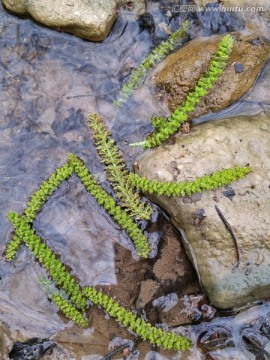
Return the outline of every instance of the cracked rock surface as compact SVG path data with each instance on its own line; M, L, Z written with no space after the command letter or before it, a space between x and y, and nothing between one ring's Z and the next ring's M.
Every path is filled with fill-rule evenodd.
M159 204L170 215L173 222L182 233L186 250L198 274L201 283L213 305L219 308L229 308L243 305L251 301L265 298L270 296L270 187L270 116L263 115L259 117L241 117L202 124L194 127L189 134L182 134L176 138L174 144L162 146L147 152L138 162L139 174L148 178L163 181L172 181L177 182L191 180L197 177L212 173L219 169L232 167L235 165L244 166L249 163L253 171L241 180L233 183L228 187L193 195L191 198L174 198L151 195L151 199ZM215 206L216 204L234 231L240 251L240 266L235 268L237 257L234 240L217 213ZM196 221L194 213L204 210L204 218L199 225Z

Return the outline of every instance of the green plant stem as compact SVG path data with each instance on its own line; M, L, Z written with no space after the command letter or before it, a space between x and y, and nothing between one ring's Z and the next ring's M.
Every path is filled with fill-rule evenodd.
M68 270L56 256L50 248L37 236L26 221L15 212L9 212L7 216L10 221L13 225L15 229L16 233L25 243L34 254L37 260L46 270L50 276L57 284L60 287L64 290L69 297L71 302L79 308L86 308L86 300L81 290L79 285L75 279L70 275Z
M145 236L131 217L127 213L127 212L117 205L112 197L107 194L105 190L101 187L91 175L86 167L81 160L74 155L70 153L69 160L73 167L76 173L80 178L82 182L87 190L96 200L115 220L127 233L133 241L137 251L138 255L145 258L149 255L150 249L149 245Z
M150 148L159 145L177 131L181 125L188 119L189 114L195 110L196 106L205 95L213 88L214 84L218 79L225 67L228 59L233 47L233 38L229 35L225 35L219 43L218 49L210 63L210 65L207 72L200 77L193 91L190 92L183 103L175 109L171 116L167 119L154 117L154 125L156 125L156 130L148 136L144 142L137 143L137 145L143 146L145 148ZM131 146L135 146L136 144L131 144Z
M167 349L181 350L183 351L189 349L191 345L191 341L185 337L172 332L166 332L160 328L156 328L149 323L133 314L132 312L127 310L118 304L118 303L108 296L99 291L98 291L91 287L84 287L84 294L88 297L90 301L97 305L101 306L110 316L115 318L119 323L128 328L139 336L144 340L148 340L151 344Z
M145 75L152 67L163 59L168 55L170 51L172 51L175 45L176 40L180 38L185 39L189 25L189 23L187 20L182 23L182 27L169 36L169 38L161 43L161 44L151 51L149 55L142 61L141 65L133 71L128 80L123 86L121 90L120 89L120 94L118 98L114 102L115 106L119 106L126 102L129 97L135 89L136 89L143 79Z
M23 214L23 218L26 223L32 224L37 214L41 209L44 204L47 200L52 194L55 190L63 181L69 179L73 172L73 168L67 163L62 166L56 169L54 173L45 181L41 185L38 190L34 192L27 204L26 209ZM6 249L5 256L7 261L12 261L16 255L20 247L21 243L20 237L16 233L14 235L8 244Z
M60 294L56 293L57 294L52 295L51 300L56 304L66 317L70 319L75 322L78 326L85 328L86 328L90 325L89 324L88 320L84 317L82 313L81 313L67 300L63 298Z
M240 167L236 166L232 169L225 169L217 171L211 175L207 175L200 177L193 181L189 181L177 183L171 182L161 182L157 180L149 180L136 174L130 173L129 176L129 181L136 187L142 191L151 194L170 196L176 197L177 196L189 196L196 193L213 189L230 184L232 182L243 178L252 171L250 167Z
M94 113L89 115L88 125L92 129L95 146L102 160L101 161L105 166L106 171L108 175L108 179L117 197L121 202L121 207L125 208L127 212L138 220L144 219L145 220L149 220L153 212L151 206L142 201L137 191L127 180L129 172L123 159L110 133L104 124L100 115Z

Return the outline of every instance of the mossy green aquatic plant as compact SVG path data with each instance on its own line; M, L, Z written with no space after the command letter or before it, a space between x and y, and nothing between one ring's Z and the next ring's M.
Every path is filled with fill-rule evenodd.
M59 308L67 318L73 321L79 326L85 328L89 327L89 323L88 321L81 312L78 311L68 300L63 298L59 293L55 293L57 294L52 295L51 299Z
M63 291L60 292L60 290L56 288L56 287L53 282L48 279L42 277L38 279L38 282L44 291L51 300L53 302L57 305L60 311L69 319L73 321L79 326L85 328L89 327L89 322L85 315L73 306L67 298L66 294L63 294Z
M33 194L27 205L27 209L23 213L22 217L26 223L32 224L37 214L41 209L43 205L56 188L60 185L62 181L67 180L74 172L78 175L88 191L96 200L114 219L127 233L134 243L138 255L147 258L150 252L150 248L146 237L131 216L126 211L116 204L115 200L101 187L93 177L80 159L73 154L70 154L68 162L61 167L57 169L55 173L51 175L47 181L43 182L39 189ZM13 260L18 250L21 243L21 239L16 232L7 246L5 255L7 260L9 261Z
M83 295L80 287L76 279L70 275L68 270L56 256L49 246L48 247L34 231L31 227L30 224L25 221L23 217L20 217L18 213L14 212L9 212L7 216L10 221L14 227L16 233L20 238L26 245L34 254L37 260L46 270L53 281L55 281L58 286L63 289L68 296L70 300L76 307L81 308L85 308L87 303L85 296Z
M86 297L88 297L91 302L102 307L109 315L117 320L121 324L126 327L130 330L135 333L144 340L148 341L152 344L165 349L170 349L186 351L191 347L191 341L187 337L171 332L167 332L160 328L157 328L151 325L151 324L140 318L120 305L110 297L97 290L92 287L84 287L84 293Z
M101 158L101 162L104 163L108 178L115 194L121 203L121 207L125 208L127 212L137 220L149 220L153 212L152 208L148 203L143 202L136 189L127 180L129 172L123 159L115 143L114 139L111 138L111 134L106 127L100 115L94 113L89 115L88 125L92 130L95 147Z
M195 110L196 106L200 101L213 87L219 76L224 70L233 47L233 40L232 36L228 34L222 38L219 44L218 49L210 63L210 65L207 72L200 77L194 89L187 96L184 102L176 108L168 119L160 117L154 116L151 124L157 129L147 137L144 141L136 143L130 144L130 146L142 146L145 148L151 148L159 145L177 131L181 125L187 120L190 113Z
M184 39L186 37L189 24L188 20L185 20L179 29L170 35L168 39L164 41L154 49L150 53L142 62L131 74L127 82L125 83L120 91L120 95L114 102L115 106L119 106L126 102L129 97L142 81L145 75L152 67L163 59L173 50L176 42L180 38Z
M104 190L102 188L92 176L89 171L84 164L79 158L72 154L70 154L69 159L70 162L74 168L74 170L81 180L87 190L96 200L115 220L127 233L131 239L134 243L138 255L142 257L147 258L150 252L150 248L146 236L142 232L136 223L128 213L118 205L116 203L112 197Z
M219 170L212 174L199 177L193 181L187 181L178 183L170 182L163 182L156 180L150 180L137 174L129 173L129 181L137 188L147 193L160 195L171 196L175 197L178 196L189 196L196 193L213 189L227 185L235 181L243 178L252 171L249 166L243 167L236 166L233 168Z
M32 224L35 219L37 214L41 209L43 205L52 194L55 190L63 181L68 180L74 171L70 164L67 163L62 166L56 169L54 173L45 181L41 185L37 191L33 194L27 204L26 209L23 214L23 218L27 223ZM12 261L16 255L20 247L21 241L20 237L16 233L8 243L5 255L7 261Z

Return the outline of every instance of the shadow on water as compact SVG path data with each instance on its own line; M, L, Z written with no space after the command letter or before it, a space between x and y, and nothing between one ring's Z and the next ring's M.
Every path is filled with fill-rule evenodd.
M1 155L0 162L1 171L0 190L0 233L1 237L0 250L2 254L13 230L5 215L11 210L21 213L34 190L58 167L66 162L68 153L72 152L81 157L94 176L107 187L106 177L92 142L91 134L86 125L87 114L96 111L100 112L123 152L128 166L132 165L140 150L130 148L125 144L143 138L150 130L149 119L158 106L147 90L140 92L119 110L112 105L124 80L156 43L167 36L160 26L156 28L156 38L148 31L142 29L137 21L127 21L123 16L118 19L110 36L102 43L91 43L66 34L43 28L27 19L21 19L6 13L0 4L0 97L1 101L0 146ZM82 285L103 285L116 284L114 244L118 243L128 249L132 249L132 245L117 226L85 191L77 177L73 176L69 181L63 183L45 205L34 224L35 231L42 236L81 281ZM24 337L48 337L64 329L66 325L57 314L57 308L50 303L38 283L40 277L45 276L45 271L34 261L33 257L23 245L15 261L7 264L2 256L0 262L0 306L1 320ZM153 1L155 20L159 23L166 22L165 12L158 11L157 5ZM179 27L179 18L173 16L169 22L173 29ZM213 19L208 23L213 27L219 20Z

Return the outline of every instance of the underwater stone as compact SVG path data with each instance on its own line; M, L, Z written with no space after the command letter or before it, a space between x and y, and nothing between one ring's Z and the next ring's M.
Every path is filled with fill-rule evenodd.
M109 33L118 15L118 10L119 0L109 0L105 1L101 0L60 0L56 1L52 0L42 0L38 1L34 0L3 0L3 3L8 10L23 15L29 15L39 22L49 27L60 29L86 39L94 41L101 41L105 39Z
M197 272L200 281L212 304L219 308L229 308L243 305L254 300L270 297L270 210L269 206L270 200L270 116L262 116L245 118L241 117L206 123L194 127L189 134L183 134L175 138L175 143L149 151L138 161L138 173L152 180L181 182L192 180L199 176L212 173L220 169L232 167L235 165L244 166L249 163L253 171L241 180L233 183L234 196L230 199L223 194L225 188L203 192L200 199L195 202L186 202L182 197L174 198L151 195L151 199L159 204L170 216L173 222L183 235L185 248ZM234 267L237 263L237 255L234 240L217 213L215 206L216 204L235 233L238 245L241 250L239 267ZM205 219L199 223L194 222L194 212L199 209L204 209Z

